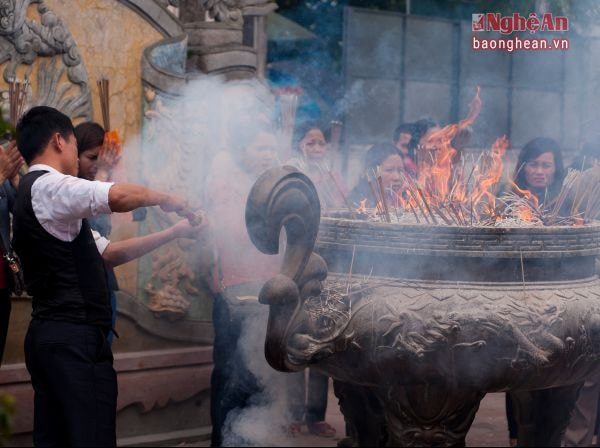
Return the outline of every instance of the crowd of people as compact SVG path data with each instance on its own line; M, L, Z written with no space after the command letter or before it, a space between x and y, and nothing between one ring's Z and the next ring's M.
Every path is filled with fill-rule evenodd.
M228 128L230 146L214 157L205 187L204 214L200 218L190 210L184 198L135 185L112 182L112 173L120 158L120 147L105 140L105 130L97 123L87 122L74 127L69 117L50 107L34 107L21 118L17 127L17 138L0 151L0 248L5 256L0 260L0 362L4 348L10 312L11 281L6 259L15 251L20 258L33 311L25 342L26 363L35 393L34 420L34 444L39 445L115 445L117 383L110 344L115 331L117 282L112 268L143 255L176 238L198 239L209 233L216 249L213 318L215 333L211 387L212 446L222 446L232 412L251 406L252 398L264 387L246 365L239 349L243 320L240 303L247 296L256 296L264 282L279 272L280 258L258 253L246 233L244 214L247 195L257 178L267 169L278 164L279 141L268 121L257 119ZM424 119L411 123L401 123L387 141L375 144L366 152L362 176L351 190L335 166L326 136L328 129L315 121L298 124L293 141L296 156L282 163L296 167L314 182L323 208L355 207L365 199L368 207L376 207L367 179L380 175L384 200L392 206L406 176L417 178L419 169L419 152L440 127L434 120ZM551 202L558 194L566 173L559 143L542 137L529 141L520 151L512 180L520 190L529 190L542 204ZM297 433L305 423L312 434L333 438L336 430L325 421L329 378L311 369L308 373L286 375L291 434ZM111 226L110 215L153 205L186 218L166 230L124 241L110 241ZM600 383L589 380L582 390L573 419L565 437L566 446L590 445L596 424ZM576 169L589 167L600 154L600 147L589 142L574 163ZM516 440L519 428L513 414L511 394L507 394L507 414L511 441ZM456 135L453 142L458 158L469 141L471 130L467 128ZM220 216L219 226L209 226L210 216ZM18 174L24 162L29 166L27 174ZM11 230L9 212L13 215Z

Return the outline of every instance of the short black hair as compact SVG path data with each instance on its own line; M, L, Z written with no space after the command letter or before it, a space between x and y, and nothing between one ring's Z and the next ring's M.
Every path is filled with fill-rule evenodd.
M409 134L412 136L415 132L416 131L415 124L413 123L402 123L398 125L394 131L393 138L393 142L395 145L398 141L400 137L400 135L404 133Z
M78 154L83 152L103 145L104 141L105 131L101 125L95 122L85 122L78 125L74 128L74 134L77 140Z
M27 111L19 121L16 128L17 146L26 163L29 164L37 155L41 154L54 134L59 133L62 137L66 139L74 134L74 129L70 118L61 112L51 107L45 106L36 106Z

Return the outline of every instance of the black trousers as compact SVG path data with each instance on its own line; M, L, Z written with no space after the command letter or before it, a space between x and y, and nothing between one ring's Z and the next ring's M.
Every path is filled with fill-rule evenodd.
M329 377L309 368L308 385L305 379L305 372L303 371L296 373L288 374L288 396L291 416L293 420L299 422L314 423L324 421L327 407L328 395Z
M25 341L26 366L31 376L34 393L34 421L33 440L35 446L116 446L116 426L117 383L111 350L106 340L106 332L94 326L64 322L33 319L30 324Z
M2 365L2 361L6 342L11 310L11 302L8 288L3 288L5 289L0 289L0 366Z
M213 351L213 360L214 364L211 379L211 415L212 427L211 446L222 446L227 428L227 417L238 409L243 409L250 405L251 398L262 390L254 376L247 368L238 345L241 332L241 317L233 311L224 296L217 296L214 301L213 308L213 321L215 337Z

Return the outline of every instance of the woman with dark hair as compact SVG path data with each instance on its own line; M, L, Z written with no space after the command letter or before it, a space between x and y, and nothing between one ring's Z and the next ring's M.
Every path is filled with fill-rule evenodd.
M559 144L554 140L549 138L539 137L528 141L520 152L513 177L513 181L519 189L529 191L536 197L540 204L548 203L556 197L561 189L565 174L562 155ZM506 393L506 412L508 424L510 446L517 446L519 427L518 423L513 412L515 393Z
M287 161L285 164L293 166L301 171L309 177L317 189L321 203L324 208L337 208L345 206L345 196L347 196L347 189L339 173L331 168L332 163L329 159L329 148L321 126L315 122L305 122L297 127L294 140L297 148L300 153L300 157L295 157Z
M259 397L263 389L261 382L250 369L244 349L246 342L244 336L249 316L256 301L247 298L256 298L264 282L279 272L280 258L263 254L256 249L248 235L245 222L246 201L253 184L266 169L276 165L277 141L270 127L255 120L237 120L228 127L229 150L218 153L213 159L205 189L205 201L207 209L219 222L212 229L211 234L216 250L216 277L212 318L214 329L213 358L214 365L211 377L211 418L212 424L211 447L234 443L226 438L228 433L236 439L235 444L244 444L231 429L232 418L252 405Z
M536 196L540 204L547 203L556 197L561 189L565 174L562 155L559 144L555 140L548 138L539 137L529 141L522 149L519 155L513 178L516 185L522 190L528 190Z
M372 146L367 153L365 159L365 167L363 175L356 186L352 191L350 195L350 201L354 204L358 204L362 201L366 200L365 207L372 208L376 206L371 188L367 179L371 179L373 185L377 186L376 176L381 176L384 190L386 203L390 206L396 206L397 197L397 193L401 188L403 184L404 170L404 162L397 149L394 145L387 143L380 143Z
M114 143L105 145L105 129L96 122L84 122L74 128L78 151L79 163L79 172L78 177L91 181L95 180L107 182L111 180L113 169L119 161L121 150L120 145ZM108 238L112 229L110 215L103 214L87 219L92 230L97 232L104 238ZM112 313L112 325L114 330L116 323L116 292L119 288L113 268L107 267L107 284L110 294ZM113 331L107 337L108 342L112 345Z
M405 171L415 178L417 174L417 167L414 158L414 147L412 152L409 148L409 146L414 136L418 131L417 127L415 123L402 123L394 130L393 143L403 159Z

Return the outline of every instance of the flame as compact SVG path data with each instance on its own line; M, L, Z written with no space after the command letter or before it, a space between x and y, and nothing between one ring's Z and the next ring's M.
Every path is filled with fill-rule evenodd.
M477 174L474 183L474 188L471 194L474 205L478 206L482 201L487 204L488 213L495 209L495 196L492 191L493 187L500 181L503 171L503 157L508 147L509 143L507 138L504 136L495 141L488 157L487 161L484 165L484 171Z
M432 224L442 223L460 225L472 225L479 222L485 225L493 224L509 216L528 222L540 222L542 215L538 199L532 192L518 188L513 182L508 181L513 191L524 200L518 199L504 209L496 206L495 188L502 178L504 167L503 159L509 146L509 140L504 136L497 139L488 152L484 153L476 160L467 163L465 157L460 164L456 163L458 151L451 145L457 134L474 123L480 113L482 105L479 86L469 106L469 112L463 120L427 134L417 149L417 159L418 173L416 178L409 175L404 176L402 189L394 192L394 209L413 214L417 222ZM357 212L366 214L366 200L362 200ZM383 204L377 202L376 207L379 217L383 214Z
M538 220L534 213L534 210L539 210L539 200L533 193L528 190L522 189L515 183L513 181L509 181L509 185L517 194L521 196L529 203L528 205L524 204L518 205L513 206L513 216L516 218L526 222L532 222Z
M456 149L452 147L452 141L460 131L472 125L480 113L482 105L479 86L469 108L469 112L466 118L457 123L449 125L428 135L418 151L418 177L416 181L407 180L409 194L401 195L407 199L398 201L404 210L410 207L424 209L432 220L436 222L435 214L431 212L430 208L441 210L451 205L454 222L464 222L464 209L470 210L470 214L476 213L476 217L483 213L489 216L495 215L495 197L492 190L501 178L503 171L502 159L509 144L508 139L502 137L496 141L486 159L487 163L465 179L465 175L458 170L454 163L457 153ZM436 212L439 216L444 213Z

